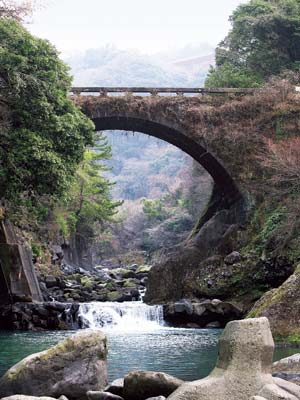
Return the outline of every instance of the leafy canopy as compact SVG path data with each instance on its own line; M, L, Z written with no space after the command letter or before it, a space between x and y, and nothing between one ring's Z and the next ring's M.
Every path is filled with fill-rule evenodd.
M232 28L228 35L219 45L216 50L216 67L211 69L205 84L209 87L216 86L248 87L260 85L271 76L280 74L283 70L294 70L299 69L300 57L300 0L252 0L248 3L238 6L231 17Z
M114 216L117 212L117 208L122 202L116 201L112 201L110 195L110 189L112 185L103 175L103 171L107 169L102 163L103 160L108 160L111 156L111 148L106 139L100 132L96 136L96 144L93 149L89 149L85 151L84 158L76 172L75 178L61 205L59 216L64 215L68 226L67 235L63 232L62 233L66 236L71 233L87 237L92 237L103 230L106 222L112 222Z
M61 196L68 187L79 164L83 158L85 147L93 143L93 124L72 102L67 96L71 85L71 79L68 74L68 67L59 59L56 49L49 43L33 36L17 22L9 18L0 18L0 111L4 106L9 116L9 125L5 127L1 123L0 134L0 183L1 197L15 201L18 196L25 192L30 196L35 195L42 195Z

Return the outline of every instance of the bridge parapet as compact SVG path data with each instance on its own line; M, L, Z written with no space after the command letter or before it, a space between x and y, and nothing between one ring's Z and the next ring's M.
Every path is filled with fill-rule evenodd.
M211 94L228 95L244 95L253 93L255 89L249 88L202 88L172 87L71 87L71 93L76 95L87 94L99 94L103 96L110 94L140 94L161 95L159 94L167 95L165 94L174 95L182 95L186 94L193 95L207 95Z

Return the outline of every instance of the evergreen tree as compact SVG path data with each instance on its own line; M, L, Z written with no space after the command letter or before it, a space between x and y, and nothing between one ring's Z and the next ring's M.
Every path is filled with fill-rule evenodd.
M107 222L113 221L113 217L117 212L117 207L122 203L117 201L112 201L110 195L110 189L112 184L103 176L103 172L108 168L103 165L102 160L108 160L111 156L111 148L106 139L100 132L96 136L96 144L93 149L86 150L84 158L77 171L74 182L67 194L65 204L71 231L73 230L76 235L93 236L99 231L103 230Z
M68 68L58 57L56 49L49 42L34 37L22 26L17 22L9 18L0 18L0 106L5 107L9 122L4 130L3 123L0 135L0 196L15 202L25 191L29 196L48 195L60 197L67 188L79 164L83 158L85 147L93 143L93 124L73 103L69 98L69 92L71 85L71 78L68 74Z
M206 87L251 87L260 85L271 76L280 74L283 70L298 70L300 59L300 0L252 0L248 3L238 6L231 17L232 28L228 35L219 45L216 50L216 67L211 69L206 81Z

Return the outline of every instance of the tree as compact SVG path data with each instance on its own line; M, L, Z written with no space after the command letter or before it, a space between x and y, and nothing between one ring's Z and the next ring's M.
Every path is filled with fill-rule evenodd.
M13 202L17 201L23 193L30 197L49 195L58 198L67 190L79 164L83 159L85 147L93 143L93 124L73 103L68 96L71 84L71 79L68 74L68 67L59 59L56 49L49 43L33 36L17 22L9 18L0 18L0 112L3 107L9 115L10 124L0 131L0 196Z
M11 0L0 0L0 18L11 18L20 21L24 20L24 18L31 14L33 10L33 5L32 1L23 1L23 2Z
M219 45L216 50L216 68L211 69L206 82L207 86L230 86L237 87L241 85L248 86L256 86L262 83L271 76L280 74L283 70L295 70L299 68L300 56L300 2L296 0L252 0L248 3L238 6L231 17L232 28L228 35Z
M277 191L281 196L292 195L300 195L300 137L285 137L284 139L275 141L270 139L267 142L266 151L262 154L259 157L262 167L269 171L271 177L270 180L273 183L272 188L277 190Z
M239 67L231 64L227 62L215 68L211 67L209 71L208 76L205 83L207 87L216 87L251 88L258 87L263 81L257 74L246 68L241 66Z
M73 233L77 236L83 236L88 239L94 236L97 232L101 232L104 228L105 223L113 221L113 217L117 212L117 207L123 203L116 201L112 201L110 195L110 190L112 183L107 180L103 175L103 171L107 169L102 163L103 160L108 160L111 156L111 148L101 133L96 135L96 144L94 148L85 151L84 158L77 171L72 185L64 198L63 208L66 210L59 210L64 213L69 226L68 232Z

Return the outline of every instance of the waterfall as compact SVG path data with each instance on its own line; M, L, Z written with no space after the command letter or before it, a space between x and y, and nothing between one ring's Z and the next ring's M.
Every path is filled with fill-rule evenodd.
M147 305L142 302L125 302L121 303L113 302L95 302L91 303L84 303L80 304L78 314L82 327L87 328L100 328L115 329L125 331L144 331L160 329L164 325L163 316L163 306L159 305L155 306L151 306Z

